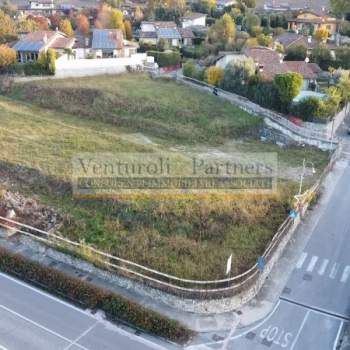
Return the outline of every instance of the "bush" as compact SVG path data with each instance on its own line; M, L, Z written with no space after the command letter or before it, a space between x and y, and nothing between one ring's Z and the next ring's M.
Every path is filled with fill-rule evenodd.
M302 100L298 103L293 105L291 109L291 113L301 118L302 120L307 121L313 121L313 119L321 116L322 101L319 98L315 97L310 97Z
M9 251L1 247L0 250L0 270L4 272L21 278L31 283L42 286L49 292L77 303L86 308L95 309L100 309L105 312L108 318L113 321L122 320L131 324L149 333L182 343L188 341L193 333L177 322L164 317L161 315L129 301L123 297L103 289L97 287L92 284L67 275L59 271L42 265L29 259Z
M307 49L305 46L301 45L296 45L298 46L293 46L287 49L286 54L285 60L290 61L303 61L306 59L307 55Z
M195 65L192 61L188 61L183 65L182 69L183 71L183 75L187 77L193 78L195 74L196 69Z
M287 110L290 104L295 97L300 93L304 80L302 75L298 73L294 72L289 72L284 74L277 74L274 79L274 83L279 92L280 97L281 101L285 104L284 106Z
M311 61L318 64L323 70L327 71L330 66L334 63L333 60L330 50L326 47L325 46L321 46L317 48L315 48L312 52Z
M184 57L196 59L204 58L204 57L208 56L208 51L205 46L201 45L197 45L199 46L191 47L183 47L182 49L182 53Z
M181 64L180 63L181 61L181 57L179 52L172 51L170 52L150 51L148 51L147 54L154 57L156 62L158 63L159 67L164 67Z
M222 81L224 77L224 70L220 67L212 66L208 68L206 72L206 79L208 83L208 84L218 86Z

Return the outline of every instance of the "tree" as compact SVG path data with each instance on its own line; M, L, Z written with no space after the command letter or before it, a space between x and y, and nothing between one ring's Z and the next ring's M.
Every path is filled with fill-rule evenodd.
M183 71L183 75L187 77L193 78L195 76L196 68L194 63L192 62L194 61L189 60L184 64L182 69Z
M206 71L207 80L208 84L218 86L222 81L224 77L224 70L220 67L214 66L210 66Z
M169 44L167 40L163 38L162 38L160 39L159 40L157 46L158 50L163 52L164 51L168 49L169 48Z
M43 70L51 75L54 75L55 73L56 68L55 64L56 60L56 50L49 48L46 53L45 51L40 52L38 59L38 64L41 65L41 66Z
M243 21L243 25L245 29L249 32L251 32L252 28L255 27L260 27L261 23L260 19L258 16L251 13L248 13L244 19Z
M35 21L32 19L28 18L22 20L17 23L17 31L20 32L32 32L37 31L41 28L39 28L39 24Z
M77 17L76 22L78 31L84 35L88 35L90 28L90 26L88 18L83 14L79 14Z
M2 5L0 9L1 10L6 14L12 17L16 16L17 12L17 6L12 4L10 1L5 0L5 1L2 2Z
M121 10L117 9L112 9L110 19L110 28L113 29L121 29L125 34L125 30L123 18L123 14Z
M311 61L318 64L323 70L327 71L330 66L334 63L333 58L331 52L327 47L322 45L320 47L313 49L311 59Z
M286 54L285 60L290 61L303 61L306 59L307 55L307 48L303 45L294 45L296 46L292 46L287 49Z
M340 76L338 86L341 92L342 96L343 103L347 104L348 103L350 102L350 71L345 71L345 70L340 72Z
M132 40L133 36L132 26L130 21L128 20L127 20L124 22L125 34L127 40Z
M49 18L51 25L52 29L54 29L54 30L59 27L60 23L62 20L61 16L57 13L53 15L49 17Z
M49 24L48 19L42 16L34 16L36 17L31 17L38 25L39 26L39 30L45 30L45 31L49 29Z
M266 47L270 47L272 45L273 39L268 35L260 34L259 36L258 34L257 40L259 45Z
M135 11L135 19L137 22L141 22L143 20L144 16L143 12L140 6L136 6Z
M220 48L224 49L225 45L233 43L234 41L236 30L235 24L231 16L226 13L211 26L208 32L208 43L221 46Z
M244 4L246 7L251 8L255 8L256 6L256 0L241 0L242 4Z
M282 74L277 74L274 79L274 83L277 88L278 89L281 101L286 104L286 107L288 107L294 98L300 94L303 84L304 80L302 75L298 73L294 72L289 72Z
M71 23L68 19L64 19L60 21L59 26L59 30L64 33L69 37L72 37L74 34L73 29Z
M16 61L16 51L6 45L0 45L0 67L5 67L15 63Z
M326 42L329 36L329 32L327 28L324 26L323 26L316 30L315 34L314 32L314 37L317 41L322 42Z
M340 30L339 30L341 34L345 36L349 36L350 38L350 22L348 21L342 21L340 25Z
M242 59L232 60L225 68L224 73L223 86L226 90L234 92L239 92L242 88L242 86L246 85L249 80L255 75L256 71L256 66L254 60L251 58L246 58Z
M336 59L334 63L335 68L350 69L350 48L344 47L342 47L337 49L336 48L335 53Z
M0 11L0 45L1 43L5 43L7 42L15 39L17 35L15 22L6 14L1 10Z
M222 18L223 28L223 37L226 43L227 43L235 37L236 29L235 24L230 15L226 13L227 14L224 14Z
M344 18L347 13L350 13L350 1L348 0L330 0L331 8L332 11L337 17Z

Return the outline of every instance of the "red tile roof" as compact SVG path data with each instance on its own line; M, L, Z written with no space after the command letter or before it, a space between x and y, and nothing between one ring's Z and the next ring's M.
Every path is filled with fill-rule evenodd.
M53 43L50 46L55 49L58 49L71 48L74 46L75 40L74 38L58 37L60 38L55 39Z

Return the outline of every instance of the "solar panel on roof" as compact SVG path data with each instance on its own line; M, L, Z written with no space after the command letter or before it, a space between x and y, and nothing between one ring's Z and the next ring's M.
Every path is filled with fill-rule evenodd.
M93 31L92 48L95 49L115 49L117 45L115 40L111 39L110 32L111 31L105 30L95 30Z
M181 39L181 37L177 29L171 28L159 28L158 30L158 34L159 38L170 39Z

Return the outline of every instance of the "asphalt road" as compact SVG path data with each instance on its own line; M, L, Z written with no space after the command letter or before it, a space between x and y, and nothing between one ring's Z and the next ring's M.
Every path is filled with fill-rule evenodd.
M162 344L159 340L144 336L135 335L132 331L126 330L104 321L101 315L93 315L55 298L12 278L0 273L0 350L130 350L160 350L173 348L170 344Z

